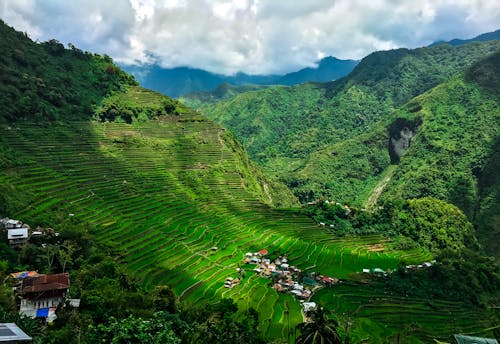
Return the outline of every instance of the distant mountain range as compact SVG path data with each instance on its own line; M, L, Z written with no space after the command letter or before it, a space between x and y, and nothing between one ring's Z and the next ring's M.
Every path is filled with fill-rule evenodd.
M323 82L332 81L342 77L350 73L359 61L352 60L341 60L334 57L327 57L317 62L317 67L312 67L304 68L298 71L282 75L250 75L243 73L238 73L232 76L227 76L213 73L200 69L185 67L167 68L162 68L158 65L140 66L121 66L124 70L135 76L142 86L172 97L176 97L195 92L211 91L224 83L235 85L253 84L258 85L294 85L306 82Z
M428 47L436 46L442 44L448 44L453 46L457 46L462 45L473 42L478 42L494 40L499 40L500 38L500 29L493 32L486 33L482 34L470 39L455 39L448 41L438 41L433 43Z
M121 66L125 71L135 76L142 86L172 97L178 97L193 93L212 91L224 83L236 86L252 84L257 85L285 85L290 86L308 82L326 82L336 80L349 74L359 62L355 60L343 60L329 56L318 61L316 67L303 68L297 71L282 75L249 75L241 72L231 76L213 73L200 69L187 67L163 68L155 64L142 66L126 65ZM486 33L470 39L455 39L448 41L439 41L432 43L429 47L445 44L457 46L477 41L486 41L500 39L500 30Z

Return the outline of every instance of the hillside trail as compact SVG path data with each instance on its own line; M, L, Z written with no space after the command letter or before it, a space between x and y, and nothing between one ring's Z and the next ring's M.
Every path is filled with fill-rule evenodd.
M370 196L369 196L364 204L364 207L368 209L374 207L376 204L381 194L392 177L397 167L397 165L391 165L383 172L381 180L379 181L373 190Z

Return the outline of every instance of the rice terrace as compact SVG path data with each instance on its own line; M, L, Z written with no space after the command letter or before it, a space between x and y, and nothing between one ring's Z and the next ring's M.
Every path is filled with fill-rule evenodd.
M72 3L4 0L0 9L0 235L0 340L49 344L150 344L355 344L444 344L497 343L500 336L500 158L500 30L496 31L500 8L489 1L426 4L425 10L405 2L381 1L369 6L359 1L318 1L298 5L283 1L122 1L119 6L110 1ZM75 44L45 36L58 33ZM460 25L439 28L439 20ZM83 51L76 44L98 52Z
M24 167L7 169L1 178L18 186L18 193L37 195L34 203L13 217L30 218L56 209L95 225L97 238L122 252L122 259L135 276L148 285L170 284L183 301L190 303L217 302L222 296L234 299L243 310L253 306L261 317L260 329L269 337L281 338L303 320L300 303L290 295L279 293L249 268L245 276L235 288L228 290L223 286L227 276L236 276L246 251L264 248L273 253L285 253L296 266L305 269L312 266L315 271L342 279L344 283L313 295L312 300L320 300L333 309L348 310L362 316L366 314L374 322L372 315L383 313L383 319L391 318L391 330L404 329L410 319L419 319L419 312L425 312L427 320L432 313L438 319L442 312L457 312L460 316L450 327L468 329L470 319L482 316L458 304L437 303L438 307L428 307L425 300L396 300L375 291L366 293L366 287L351 285L351 276L368 268L395 269L401 261L416 265L432 258L428 253L420 249L400 251L391 248L391 243L379 235L334 238L320 225L294 211L272 209L253 194L241 176L245 163L237 153L238 146L221 128L194 114L186 114L176 118L167 118L161 121L141 124L100 123L96 122L58 124L45 128L28 122L2 128L2 140L15 143L10 145L18 159L29 161ZM434 321L420 325L418 334L432 337L447 333L442 324L436 330ZM412 309L412 314L402 316L400 308L391 308L391 303L402 303ZM193 139L203 143L194 146Z

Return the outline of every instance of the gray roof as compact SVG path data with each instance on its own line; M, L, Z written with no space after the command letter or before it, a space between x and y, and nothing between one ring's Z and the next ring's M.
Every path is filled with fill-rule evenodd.
M14 343L20 341L31 341L32 338L27 335L14 323L0 323L0 342L10 343Z
M495 339L489 338L475 337L457 334L454 335L457 344L499 344L497 340Z

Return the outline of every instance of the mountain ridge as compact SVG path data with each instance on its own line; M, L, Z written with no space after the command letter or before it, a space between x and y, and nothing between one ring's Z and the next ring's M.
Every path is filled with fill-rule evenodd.
M308 82L319 81L317 82L329 81L337 79L348 74L357 63L357 61L351 60L341 60L334 57L326 57L317 62L317 67L309 67L282 75L250 75L240 72L231 76L227 76L213 73L197 68L183 67L169 68L165 69L155 65L143 67L131 66L122 65L122 68L132 74L148 88L152 89L166 95L173 97L177 97L196 92L208 92L214 90L221 84L228 83L237 86L248 84L263 85L293 85Z

